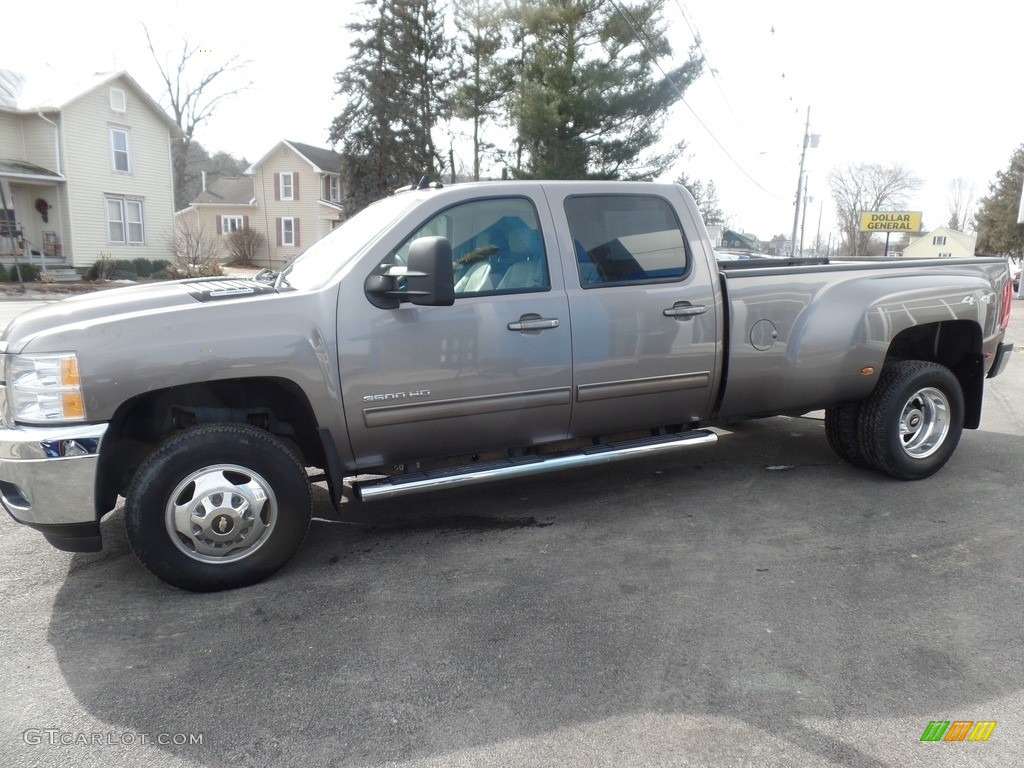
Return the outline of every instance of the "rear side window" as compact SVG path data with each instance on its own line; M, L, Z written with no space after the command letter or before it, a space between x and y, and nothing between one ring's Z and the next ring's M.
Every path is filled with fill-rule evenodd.
M688 253L679 222L670 204L660 197L644 195L572 196L565 201L565 210L573 242L581 286L587 288L643 282L677 281L683 278L689 267Z

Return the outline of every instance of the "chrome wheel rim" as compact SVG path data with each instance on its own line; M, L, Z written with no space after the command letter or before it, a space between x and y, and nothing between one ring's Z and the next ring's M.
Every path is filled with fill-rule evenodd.
M937 388L928 387L920 390L910 397L903 407L899 423L899 438L902 449L910 457L916 459L924 459L935 453L942 446L950 427L950 404L945 394Z
M268 540L278 520L278 503L269 483L258 473L238 465L222 464L205 467L190 474L179 483L170 496L165 509L165 525L172 541L179 550L192 559L205 563L224 564L238 561L252 555Z

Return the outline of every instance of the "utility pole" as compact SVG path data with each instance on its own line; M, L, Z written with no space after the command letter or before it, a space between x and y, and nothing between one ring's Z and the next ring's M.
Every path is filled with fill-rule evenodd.
M805 132L803 136L798 178L796 190L795 207L791 241L792 245L792 257L797 258L797 240L801 202L801 193L802 189L805 158L809 140L809 122L810 106L808 106L805 128Z
M804 203L800 227L800 253L803 254L803 246L805 230L807 207L807 202L813 202L813 199L808 198L807 191L807 176L804 177L803 194L803 199Z

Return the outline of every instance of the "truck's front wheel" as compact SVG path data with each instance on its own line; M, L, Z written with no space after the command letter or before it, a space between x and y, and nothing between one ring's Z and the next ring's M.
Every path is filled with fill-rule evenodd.
M214 591L251 585L265 578L284 565L300 545L308 528L311 514L311 494L305 469L283 442L264 430L245 424L223 423L194 427L167 440L143 462L135 474L126 497L126 529L132 548L144 565L158 577L178 587L195 591Z
M911 480L923 479L937 472L948 460L956 449L962 432L965 410L962 389L956 376L946 366L924 361L900 361L885 368L873 393L862 405L859 421L860 445L863 454L873 467L898 479Z

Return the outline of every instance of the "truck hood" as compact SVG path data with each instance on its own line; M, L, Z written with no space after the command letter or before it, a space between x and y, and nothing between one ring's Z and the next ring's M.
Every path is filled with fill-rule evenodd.
M54 329L59 326L87 324L96 319L108 320L114 316L145 312L200 303L253 297L276 292L271 284L248 279L228 278L202 278L112 289L68 298L24 313L13 320L4 331L1 341L12 351L41 331Z

